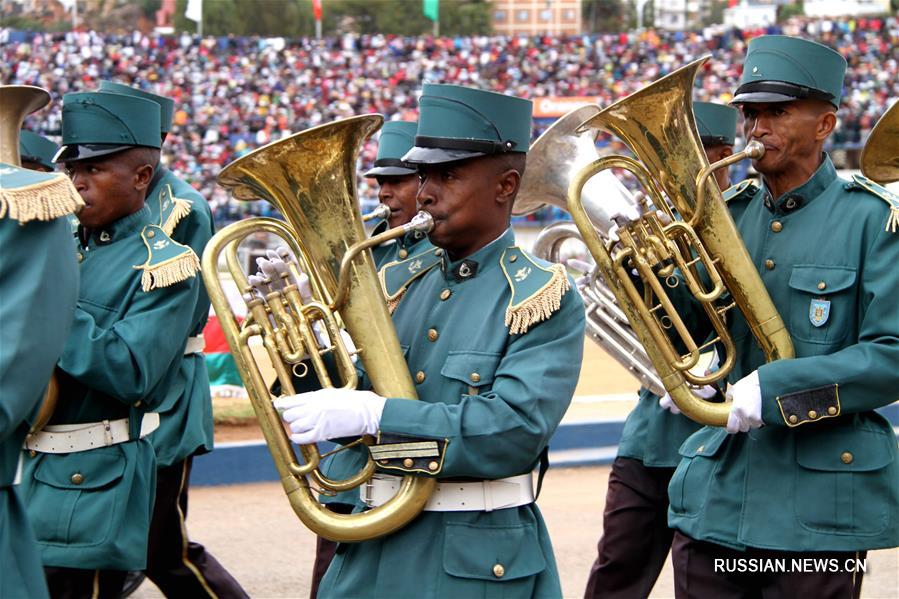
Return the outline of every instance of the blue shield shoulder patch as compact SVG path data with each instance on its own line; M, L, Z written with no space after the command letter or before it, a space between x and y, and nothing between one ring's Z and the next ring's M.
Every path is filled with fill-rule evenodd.
M809 308L809 321L816 327L820 327L826 323L829 318L831 303L830 301L822 299L812 299Z

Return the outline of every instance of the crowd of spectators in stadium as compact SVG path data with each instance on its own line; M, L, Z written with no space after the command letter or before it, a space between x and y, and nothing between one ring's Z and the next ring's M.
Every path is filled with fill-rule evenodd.
M256 147L305 128L355 114L380 112L388 119L416 119L416 95L423 81L473 85L529 98L541 96L597 96L604 106L706 53L714 55L697 82L696 99L727 102L739 78L739 66L748 40L759 34L781 33L811 38L837 49L849 61L839 127L833 142L840 147L857 147L892 100L899 98L899 20L893 17L832 20L795 19L786 24L757 30L740 30L717 27L691 32L637 31L617 34L524 37L406 38L380 35L335 37L323 39L203 38L192 36L105 35L92 32L50 34L2 31L0 78L3 83L39 85L51 91L55 102L25 124L54 138L60 134L60 99L65 92L96 88L99 79L116 80L176 99L175 126L164 147L166 163L209 198L219 224L250 214L267 214L268 204L236 202L214 183L221 166ZM374 188L360 179L360 196L365 208L376 201ZM376 147L369 143L362 152L363 168L374 159ZM535 135L550 122L538 120Z

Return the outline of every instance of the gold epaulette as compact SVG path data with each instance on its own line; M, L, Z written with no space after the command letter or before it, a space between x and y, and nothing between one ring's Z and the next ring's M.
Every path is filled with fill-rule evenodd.
M192 206L190 200L175 197L170 184L164 184L158 195L160 219L160 226L167 235L171 235L178 224L183 218L190 214Z
M190 247L178 243L171 239L159 225L148 225L141 231L141 237L147 249L148 256L144 264L133 267L143 271L141 280L143 290L148 291L169 286L175 283L195 277L200 270L200 260Z
M70 180L64 174L33 171L5 163L0 165L0 218L8 217L24 224L32 220L47 221L78 212L84 204L82 199Z
M512 290L512 294L505 315L505 323L509 328L509 335L525 333L531 326L549 318L560 308L562 298L571 286L565 269L561 264L553 264L548 267L544 267L535 262L530 256L517 247L510 247L505 250L501 259L501 265L505 276Z
M723 191L722 195L726 203L728 203L737 198L744 196L744 194L754 195L758 191L758 187L752 179L746 179Z
M860 174L855 174L852 178L854 183L859 187L864 189L886 202L890 209L886 224L884 230L888 232L895 233L899 230L899 196L875 182Z

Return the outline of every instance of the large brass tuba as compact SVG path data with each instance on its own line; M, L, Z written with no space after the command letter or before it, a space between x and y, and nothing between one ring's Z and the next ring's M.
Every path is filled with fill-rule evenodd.
M580 124L599 113L600 108L594 104L574 109L554 122L529 148L525 173L513 207L513 215L527 215L548 204L567 211L567 193L570 182L581 169L597 159L596 141L599 131L595 129L578 134L574 131ZM598 271L594 268L590 274L588 283L579 287L585 306L588 336L620 364L631 372L643 385L659 395L664 393L665 389L643 347ZM612 193L635 205L639 203L610 171L603 171L586 183L582 193L582 202L590 222L606 238L613 223L603 201ZM555 262L561 262L560 249L567 239L581 239L580 233L572 222L559 222L546 227L538 236L532 249L537 256Z
M734 344L725 324L725 312L738 306L769 361L794 357L793 346L789 335L743 243L714 180L709 180L715 170L749 157L759 157L764 151L760 144L751 142L746 149L710 166L699 139L692 108L691 90L696 73L709 57L704 57L670 74L605 109L582 124L579 130L601 129L621 137L642 163L620 155L598 159L576 175L569 189L568 206L574 220L612 293L625 313L673 400L686 415L699 423L725 426L730 405L702 400L690 392L689 385L707 385L724 379L735 364ZM611 167L629 171L639 180L656 207L668 215L664 219L651 210L634 223L621 223L619 244L605 243L596 233L581 200L581 189L592 176ZM697 342L688 331L663 284L677 286L676 269L695 298L701 304L715 334L709 342ZM691 372L699 361L701 351L718 343L724 352L718 371L710 374ZM630 277L630 269L636 269L645 289L641 294ZM686 348L686 353L679 352L671 337L673 333ZM666 203L666 196L679 213L680 221Z
M340 336L337 318L341 319L355 344L376 392L384 396L418 398L377 279L369 247L415 229L428 231L432 223L426 218L366 240L355 195L355 162L361 143L384 122L380 115L363 115L316 127L258 149L226 166L217 180L241 200L267 199L279 209L287 221L263 218L245 220L226 227L211 239L204 252L202 263L204 281L291 504L301 521L320 536L343 542L362 541L387 534L411 521L423 508L436 485L435 478L407 476L392 501L361 514L343 515L326 510L313 495L313 489L331 493L353 489L369 479L375 468L370 456L364 469L349 479L337 481L326 478L318 468L321 456L315 444L300 446L303 462L298 461L250 347L250 338L260 338L286 395L294 392L291 373L308 354L323 386L356 387L356 370ZM304 303L295 282L259 298L253 291L239 265L236 246L247 236L262 230L282 237L310 278L314 301ZM246 320L241 325L233 313L217 272L221 252L249 308ZM343 380L331 382L322 357L333 351ZM317 320L327 332L329 344L318 342L312 327Z
M865 176L878 183L883 184L899 181L899 101L896 101L880 118L872 130L863 148L860 159L862 172Z

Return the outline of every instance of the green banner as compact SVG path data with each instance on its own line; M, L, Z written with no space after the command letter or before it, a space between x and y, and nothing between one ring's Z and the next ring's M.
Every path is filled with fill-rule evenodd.
M438 21L439 17L439 0L423 0L423 13L425 17L433 21Z

